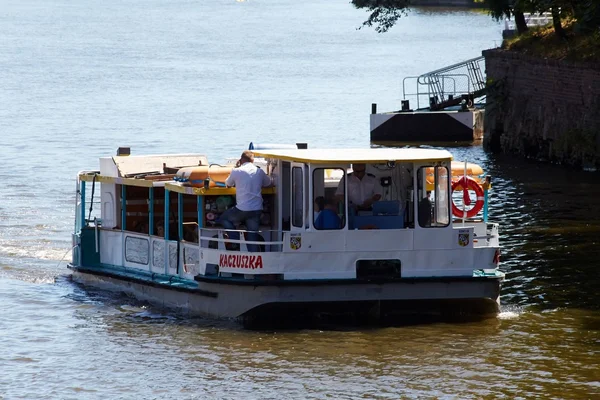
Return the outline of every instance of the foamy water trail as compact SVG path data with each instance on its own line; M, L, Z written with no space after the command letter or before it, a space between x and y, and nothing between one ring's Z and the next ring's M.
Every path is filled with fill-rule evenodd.
M35 284L54 284L57 276L57 273L51 270L38 268L34 266L28 267L16 267L4 264L0 264L0 278L12 279ZM66 272L66 270L62 272Z
M517 305L507 304L501 304L500 308L500 312L497 317L498 319L503 320L510 320L519 318L525 311L523 307Z
M498 314L497 318L501 320L511 320L519 318L520 314L520 313L512 311L505 311L507 312L502 312L499 314Z
M63 243L64 246L58 247L49 247L48 244L31 242L27 243L23 243L12 241L0 241L0 257L16 258L21 259L25 258L43 260L51 260L60 261L65 259L70 251L71 248L70 243Z

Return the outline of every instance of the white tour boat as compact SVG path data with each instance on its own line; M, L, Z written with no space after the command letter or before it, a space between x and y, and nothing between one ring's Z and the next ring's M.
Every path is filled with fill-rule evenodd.
M129 156L129 148L120 148L116 156L100 158L99 170L78 173L76 212L71 269L74 281L130 294L142 300L195 315L251 320L316 314L359 313L378 316L422 312L497 314L503 273L498 270L500 253L498 224L487 221L489 180L477 165L452 162L452 155L446 150L402 148L332 149L311 149L306 146L252 146L256 162L273 179L273 187L263 189L264 206L260 232L247 233L242 225L233 234L217 224L219 214L235 204L235 189L222 185L233 165L211 165L203 154ZM356 210L348 201L347 177L353 163L363 163L381 186L382 198L367 210ZM330 205L339 219L338 225L318 230L315 202L319 198L336 198ZM469 202L473 190L478 197Z

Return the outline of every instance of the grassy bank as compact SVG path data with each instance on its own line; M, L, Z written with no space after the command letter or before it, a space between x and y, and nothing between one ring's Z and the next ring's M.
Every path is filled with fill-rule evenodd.
M567 34L567 39L559 39L551 25L544 27L531 28L525 34L503 41L502 48L535 56L556 59L573 61L600 62L600 30L590 33L586 33L578 32L573 21L564 21L563 25Z

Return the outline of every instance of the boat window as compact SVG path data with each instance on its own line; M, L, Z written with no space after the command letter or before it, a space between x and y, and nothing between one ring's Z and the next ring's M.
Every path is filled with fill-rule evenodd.
M444 227L449 225L450 220L448 168L441 166L432 166L430 167L423 167L418 170L417 180L418 182L417 198L418 204L417 203L418 210L417 219L420 227Z
M345 199L344 195L336 196L336 191L341 178L344 176L345 172L343 168L316 168L313 172L313 197L312 201L313 205L313 227L318 230L329 230L342 229L345 224Z
M120 186L125 190L119 190L120 195L125 197L125 213L121 208L121 223L124 230L146 234L149 234L149 219L148 190L147 188L134 186ZM123 197L120 200L120 209L123 205ZM123 215L125 216L125 220L122 219Z
M292 170L292 225L295 227L303 227L303 179L302 168L298 167L293 167Z

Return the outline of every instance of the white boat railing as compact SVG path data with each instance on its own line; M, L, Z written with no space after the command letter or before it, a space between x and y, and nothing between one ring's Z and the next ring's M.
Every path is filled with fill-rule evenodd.
M255 232L205 228L200 230L201 238L199 242L193 241L186 241L166 240L162 237L141 233L105 228L96 225L93 229L95 252L100 254L100 263L108 265L120 265L130 268L159 274L176 275L188 277L196 275L199 263L200 252L204 249L217 249L226 251L277 252L282 252L284 231L272 231L268 230ZM227 238L227 232L241 234L239 239ZM257 240L247 240L252 234L257 235Z
M233 250L249 251L249 247L255 246L254 251L267 252L281 252L283 244L283 231L265 230L253 232L241 230L232 230L209 228L200 228L200 248L212 249Z

